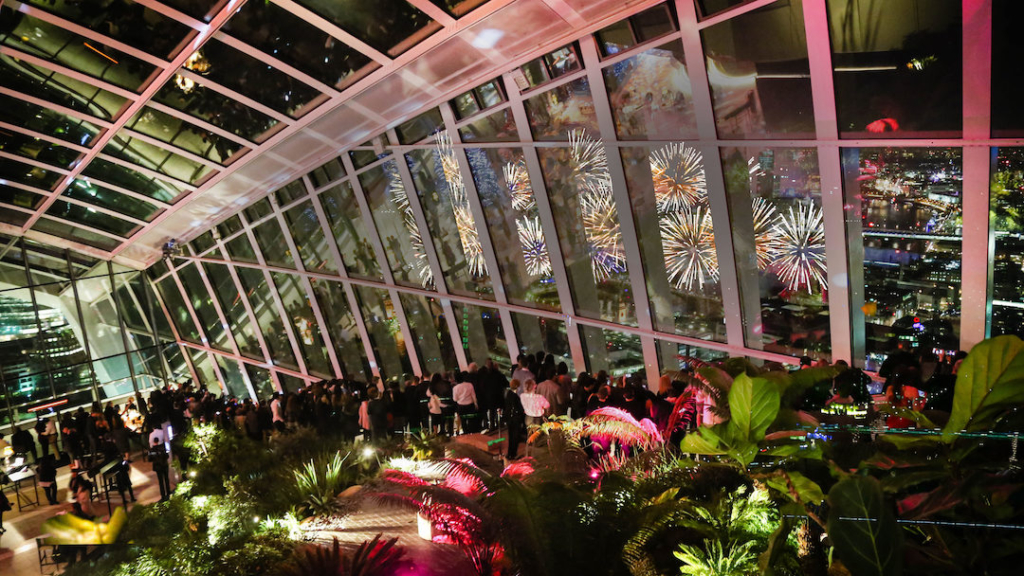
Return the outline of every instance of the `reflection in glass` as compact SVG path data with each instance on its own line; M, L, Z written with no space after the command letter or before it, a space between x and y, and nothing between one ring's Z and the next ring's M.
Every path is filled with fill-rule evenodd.
M156 283L163 304L175 327L180 338L198 344L203 344L199 332L194 323L173 277L167 277Z
M744 319L746 346L783 354L829 358L830 346L824 230L817 154L815 149L783 148L723 149L723 168L732 211L731 223L739 275L759 279L757 283L740 282L740 295L746 304L744 311L759 310L758 317Z
M671 373L681 370L698 368L699 364L690 360L691 359L709 363L726 359L730 356L726 353L688 344L681 344L658 339L656 343L661 373Z
M186 122L150 107L145 107L128 122L128 127L164 142L225 166L230 164L234 159L234 155L242 149L240 145L188 122Z
M306 271L316 272L337 273L336 267L327 245L325 236L321 227L311 200L308 200L283 213Z
M584 131L589 130L597 134L598 128L589 83L586 77L582 77L530 98L524 102L535 141L564 141L570 132L579 129Z
M5 158L0 158L0 180L18 183L49 191L63 178L62 174Z
M641 341L638 335L624 333L587 326L581 326L582 339L585 357L588 358L590 373L606 372L610 377L616 377L634 374L644 374L645 370Z
M347 273L352 276L375 280L383 279L374 250L368 239L362 213L350 183L346 180L326 190L319 196L321 203L342 257Z
M111 216L77 204L72 204L58 198L46 211L48 215L75 223L84 225L113 234L124 237L129 237L142 226L137 224Z
M710 340L725 341L724 311L718 276L718 261L714 230L707 196L703 159L695 149L675 143L654 149L643 147L620 149L643 262L652 316L657 330Z
M0 77L4 77L5 87L17 92L69 108L85 114L110 121L127 104L127 99L96 87L91 84L7 55L0 55ZM54 115L59 115L57 111L52 111Z
M290 268L295 268L295 262L277 218L271 218L253 229L256 241L268 265Z
M493 142L518 141L518 134L511 108L505 108L494 113L471 122L459 128L459 133L463 142Z
M574 368L565 322L553 319L512 312L511 315L520 349L518 353L527 354L533 354L540 351L555 355L558 362L565 362L569 368L570 375L582 367Z
M242 373L240 364L237 360L217 354L214 356L224 380L227 395L239 399L249 399L250 395Z
M82 201L115 211L139 219L149 221L153 219L161 210L154 205L142 200L115 191L89 180L76 178L65 190L63 196Z
M277 125L278 121L232 99L197 84L186 93L172 79L153 97L154 101L183 112L256 143L264 141L269 135L269 131Z
M220 395L225 392L217 376L209 353L185 347L190 358L198 380L197 384L199 388L208 390L214 394Z
M336 351L341 370L345 378L368 382L371 374L356 321L351 313L343 285L338 282L316 279L310 280L318 305L323 314L327 332Z
M1024 148L999 147L997 151L996 162L992 174L990 208L990 221L994 236L994 255L992 275L992 299L991 336L1013 334L1024 337L1024 210Z
M189 299L207 337L207 341L211 347L224 351L230 351L230 344L228 335L214 307L199 271L194 263L189 263L178 270L179 278L189 296Z
M926 9L915 0L887 0L883 5L869 6L845 0L828 0L829 21L839 130L844 137L869 138L959 136L962 122L962 0L931 0Z
M383 380L402 378L413 372L406 350L406 343L391 299L387 290L356 285L354 286L361 314L368 333L369 342Z
M229 325L230 331L238 347L240 353L253 359L262 360L263 356L253 325L250 321L240 294L229 272L227 265L205 262L203 264L215 295Z
M235 267L236 272L248 298L260 330L264 337L269 353L274 364L297 370L298 366L294 357L294 353L284 327L282 316L271 293L265 277L261 271L245 267Z
M424 370L430 373L444 372L459 369L443 309L439 301L434 298L404 293L400 293L401 302L419 360Z
M414 150L408 153L406 157L438 258L442 275L452 293L493 299L489 275L484 258L478 230L469 202L456 156L446 132L438 135L434 149Z
M1021 78L1024 78L1024 44L1020 43L1017 27L994 25L992 28L991 61L992 78L991 91L991 136L996 137L1018 137L1024 135L1024 116L1020 112L1019 96L1021 87ZM992 5L992 23L1019 22L1024 21L1024 4L1015 0L993 0Z
M848 237L853 239L850 259L851 275L863 269L865 289L863 307L854 310L855 322L863 317L867 369L876 369L889 354L898 351L928 350L955 351L959 348L962 211L962 157L959 148L862 148L842 150L845 179L846 203L861 211L861 219L848 219Z
M0 151L12 154L65 169L71 168L81 154L75 150L54 144L47 141L4 130L0 134Z
M396 284L433 289L434 278L424 250L423 241L414 217L407 192L393 159L359 174L359 180L371 210L376 228L384 247Z
M163 202L172 203L181 196L184 191L180 184L174 184L164 180L160 180L98 157L91 160L82 173L83 177L92 178L139 193Z
M548 251L548 243L541 226L534 193L521 149L491 148L483 149L473 148L466 151L483 210L508 300L513 304L559 310L559 302Z
M257 259L250 242L248 235L243 233L225 243L225 247L231 260L239 262L243 262L253 264L257 263Z
M84 146L88 146L101 130L98 126L71 116L2 94L0 94L0 121L52 136L61 140Z
M71 241L80 243L107 251L112 251L121 245L122 241L81 228L70 226L66 223L41 217L33 226L35 230Z
M538 148L565 266L579 315L630 325L636 325L636 316L627 270L617 208L613 197L604 144L581 131L570 132L570 148Z
M626 140L650 140L692 138L697 136L696 121L692 103L692 88L685 64L681 41L675 41L666 45L648 50L605 68L603 72L614 116L618 138Z
M273 272L272 276L285 309L287 318L292 324L296 339L310 374L314 374L326 378L332 377L333 372L320 331L320 328L313 314L307 294L299 277L288 274Z
M251 364L245 363L242 365L247 372L257 398L265 401L270 399L276 391L271 375L269 370Z
M491 359L504 371L510 370L512 365L507 342L504 335L501 319L498 310L479 306L452 302L452 308L462 341L461 344L465 351L467 363L476 363L479 367L483 367L486 360Z
M810 77L801 0L791 0L783 4L773 4L742 14L706 28L701 32L707 61L707 72L712 91L718 133L721 138L762 138L781 135L798 138L813 138L815 129L811 93Z
M298 3L308 8L377 50L394 57L415 45L437 30L440 26L425 14L404 0L378 0L371 3L331 0L298 0Z
M212 167L141 140L130 136L127 131L121 131L102 148L104 154L159 173L189 184L197 184L201 182L214 171Z

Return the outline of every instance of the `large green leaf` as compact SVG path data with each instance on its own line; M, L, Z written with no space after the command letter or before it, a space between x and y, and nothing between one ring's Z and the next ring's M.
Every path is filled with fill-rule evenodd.
M728 423L732 437L738 441L743 440L756 444L763 439L768 427L774 420L780 409L780 395L775 385L768 381L760 378L751 378L742 373L734 381L728 397L731 417Z
M1024 402L1024 341L1014 336L999 336L982 342L975 346L960 367L955 387L952 411L949 420L943 430L947 443L955 439L954 433L964 430L972 430L984 428L991 424L990 420L1006 407Z
M690 454L713 455L717 455L725 453L725 449L721 446L721 438L709 427L700 427L697 430L686 435L681 442L680 448L682 452Z
M894 576L902 573L903 553L903 534L898 527L892 506L886 502L879 482L874 478L853 476L840 481L829 492L828 499L830 506L827 524L828 533L839 558L854 576Z
M782 401L785 406L792 407L798 407L806 392L818 383L831 380L843 370L839 366L826 366L795 371L787 374L785 379L781 383L780 389L783 395Z
M777 474L766 478L766 483L790 499L801 503L819 505L825 497L819 485L802 474L794 471L780 471Z

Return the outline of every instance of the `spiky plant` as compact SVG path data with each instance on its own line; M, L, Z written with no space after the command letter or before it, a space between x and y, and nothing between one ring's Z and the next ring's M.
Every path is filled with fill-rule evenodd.
M346 576L389 576L397 573L402 568L406 566L407 562L404 557L406 552L403 547L397 545L398 538L393 538L385 541L381 539L382 535L378 534L371 540L363 542L352 555L345 559L346 571Z
M756 556L751 550L755 542L749 541L742 544L731 542L724 547L721 540L705 540L703 548L682 544L674 555L684 563L680 568L681 573L690 576L747 576L755 573L757 569Z
M310 460L298 470L294 471L295 483L304 512L316 515L329 515L337 510L337 496L346 485L346 478L344 472L345 463L350 453L343 455L339 452L335 452L331 457Z

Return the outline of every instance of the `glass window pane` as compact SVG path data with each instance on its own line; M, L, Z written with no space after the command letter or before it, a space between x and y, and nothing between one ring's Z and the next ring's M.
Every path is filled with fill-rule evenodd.
M518 141L519 137L517 128L510 108L506 108L476 120L458 129L463 142L489 142Z
M962 125L962 17L961 0L931 0L925 8L915 0L888 0L882 5L870 7L841 0L827 0L839 130L843 137L868 138L959 137Z
M426 112L408 121L397 126L395 130L400 144L413 144L421 141L442 129L444 123L439 110L435 107Z
M251 205L244 209L245 219L251 224L260 220L273 212L273 208L271 205L268 197L264 197Z
M754 0L697 0L697 5L701 15L706 17L735 6L752 1Z
M172 203L182 195L185 189L178 184L171 183L166 180L160 180L114 163L101 158L93 158L82 172L82 177L91 178L139 193L163 202Z
M99 127L86 121L66 115L55 110L44 108L0 93L0 120L21 127L52 136L59 139L84 146L88 146L100 131Z
M160 173L174 179L191 184L198 184L215 171L212 167L193 160L130 136L126 131L122 131L103 148L104 154Z
M162 3L175 8L184 13L205 22L210 20L208 16L214 7L220 4L219 0L162 0Z
M223 376L228 396L244 400L250 399L250 394L246 385L239 362L234 359L225 357L218 354L214 357Z
M692 88L686 68L681 41L676 41L660 47L650 49L606 68L603 72L614 117L618 138L626 140L673 140L697 138L696 120L692 103Z
M177 330L178 335L183 339L198 344L202 343L199 332L190 315L176 283L172 277L168 277L156 283L162 301Z
M232 335L239 349L240 353L253 359L262 360L263 356L255 331L254 325L250 321L242 297L235 284L229 272L227 265L217 264L207 262L203 264L218 301L228 323Z
M442 275L451 293L493 299L489 273L485 263L477 225L473 216L454 150L449 146L436 145L434 149L416 150L408 153L406 157L438 258Z
M1015 137L1024 135L1024 116L1020 112L1019 95L1022 88L1021 80L1024 76L1024 44L1021 43L1015 26L1007 26L993 25L992 30L992 58L991 69L998 72L992 74L991 97L991 136L996 137ZM993 23L1017 22L1024 21L1024 4L1015 0L995 0L992 4Z
M331 254L311 200L308 200L285 212L284 216L289 228L306 271L328 273L337 273L337 268Z
M256 264L257 259L251 245L248 235L244 233L225 243L225 247L229 255L231 260L235 261Z
M276 218L272 218L253 229L256 241L268 265L290 268L295 268L294 258L289 248L280 225Z
M33 227L35 230L61 238L84 244L107 251L111 251L120 246L123 241L115 239L87 230L71 226L66 223L46 218L40 218Z
M227 238L240 231L244 228L238 215L233 215L216 226L221 238Z
M534 138L539 141L565 141L568 137L568 133L575 129L582 129L597 133L598 129L589 83L586 77L582 77L543 93L529 98L524 102Z
M250 268L236 267L236 272L248 298L274 364L297 370L298 366L287 334L285 330L282 315L277 306L264 275L261 271Z
M453 302L452 307L456 322L462 339L461 344L465 351L467 362L476 364L482 368L488 359L492 360L504 371L511 371L512 363L499 312L495 309L461 303Z
M675 22L670 9L668 3L663 3L631 17L630 20L636 35L639 42L645 42L676 30Z
M226 23L223 30L229 34L330 86L337 87L345 86L377 66L367 57L288 11L270 2L246 2Z
M315 279L310 281L320 309L324 316L327 331L331 339L345 378L368 382L371 372L356 321L350 310L344 286L338 282Z
M587 326L580 326L585 357L589 364L590 373L606 372L610 377L617 377L635 374L645 375L645 367L641 343L639 335L629 334Z
M105 208L142 220L150 221L163 210L154 205L142 200L117 192L90 180L84 179L74 179L69 187L65 189L63 196L79 200Z
M201 276L201 272L197 269L194 263L190 263L178 270L178 275L200 322L207 336L207 340L210 346L225 351L231 351L230 343L224 326L219 317Z
M0 206L0 222L20 227L24 225L32 215L28 213L10 209Z
M366 197L396 283L403 285L433 289L434 281L423 245L423 241L414 217L407 192L393 159L359 174L359 180Z
M439 28L439 25L422 12L403 0L380 0L370 3L339 2L335 0L298 0L298 3L308 8L377 50L392 56L396 56L423 40Z
M272 129L278 125L277 120L203 86L196 84L189 86L187 91L172 79L153 97L154 101L178 110L256 143L262 142L269 137Z
M187 352L189 356L198 379L197 386L200 390L205 389L214 394L219 395L223 393L220 383L215 373L213 363L209 356L209 353L186 347Z
M791 0L783 4L772 4L740 15L702 30L702 35L719 136L723 138L765 138L777 135L786 135L792 138L813 138L815 128L811 95L810 77L801 0Z
M432 373L444 372L457 369L458 365L447 324L441 304L437 299L423 296L400 293L400 298L419 359L425 371Z
M87 83L7 55L0 55L0 75L4 78L6 87L18 92L73 109L86 114L111 121L127 103L126 99Z
M628 20L623 20L595 32L599 46L603 55L608 56L613 55L628 49L636 44Z
M575 46L569 45L558 49L544 56L543 60L547 68L550 78L557 78L576 70L580 68L580 62L577 55Z
M216 240L214 237L212 230L209 230L201 234L188 243L194 253L198 255L208 251L216 245Z
M723 149L723 167L730 201L733 239L739 276L751 281L740 281L740 294L747 314L757 310L756 316L744 319L746 346L788 355L830 358L830 331L823 219L817 152L812 148L745 148L741 149Z
M450 15L454 17L462 16L468 13L477 7L485 3L488 0L430 0L433 4L445 10Z
M243 365L248 374L257 398L265 401L270 399L276 391L270 372L271 371L246 363Z
M296 118L305 113L307 105L321 94L316 90L278 70L262 63L254 57L245 54L213 38L202 46L198 58L190 67L194 70L202 69L203 76L216 84L240 93L280 113Z
M451 101L458 119L466 118L477 112L481 109L474 95L473 91L468 91L458 96Z
M333 186L322 193L319 198L339 249L347 272L351 276L377 280L384 280L373 248L369 241L362 213L350 183L346 181Z
M44 197L40 195L23 190L23 189L0 185L0 201L12 205L28 209L33 209L39 206Z
M631 325L637 324L619 223L619 216L612 192L603 143L584 133L575 139L573 148L548 148L538 149L548 195L556 225L561 250L578 314L589 317Z
M501 103L506 99L502 91L500 79L495 79L478 87L474 90L481 105L486 109Z
M4 130L0 135L0 151L48 164L59 168L68 169L74 164L81 154L75 150L54 144L47 141Z
M308 174L313 185L314 189L318 189L345 176L345 171L340 158L334 158L327 162Z
M1024 195L1021 190L1024 185L1024 148L1001 147L997 149L996 162L992 175L990 209L990 220L995 240L992 276L992 303L991 336L1010 334L1024 337L1024 257Z
M866 369L877 369L888 355L898 350L926 350L955 351L959 349L962 200L962 156L960 148L862 148L843 150L846 203L862 214L860 219L847 218L848 238L853 238L850 255L850 274L854 281L862 274L865 287L863 306L852 305L855 335L861 322L865 336ZM858 365L865 359L855 358Z
M303 378L301 378L280 372L277 372L278 378L284 391L287 392L296 392L303 389L311 383Z
M371 347L383 380L398 378L405 379L406 375L412 374L413 370L406 349L406 344L389 294L387 290L355 285L354 286L362 317L368 333Z
M704 161L699 152L683 145L671 144L658 148L622 148L621 152L645 273L652 315L656 330L698 338L724 342L726 338L723 306L718 274L718 255L704 175Z
M656 343L659 359L660 369L663 374L689 369L693 369L696 363L692 363L688 360L693 359L709 363L729 358L728 353L691 345L677 343L658 339Z
M92 209L58 199L45 211L47 215L84 225L113 234L127 238L142 227L132 222L126 221Z
M313 314L307 294L303 284L297 276L274 272L272 276L287 314L288 321L291 323L308 371L313 374L329 379L333 373L320 332L320 328Z
M200 127L147 106L127 122L129 128L181 149L225 166L229 165L240 156L235 155L243 150L240 145Z
M467 155L482 206L501 276L509 302L518 305L559 310L559 301L548 250L550 245L542 230L535 196L521 149L489 148L485 149L467 149Z
M305 185L301 178L292 182L277 190L274 194L280 206L285 206L305 196L307 192Z
M129 90L141 91L143 82L155 71L155 67L119 51L18 11L4 7L0 12L0 43L45 60L59 64L90 76Z
M62 174L5 158L0 158L0 180L23 184L48 191L64 178Z
M569 369L569 373L574 374L577 370L584 370L585 367L574 368L565 321L532 316L525 314L513 312L511 316L516 332L521 354L531 354L541 351L555 355L558 363L565 362Z

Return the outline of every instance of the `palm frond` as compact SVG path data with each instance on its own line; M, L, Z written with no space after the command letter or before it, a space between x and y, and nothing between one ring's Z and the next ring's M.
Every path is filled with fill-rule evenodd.
M362 543L357 549L345 562L346 568L346 576L390 576L397 573L408 564L404 558L406 550L397 544L398 538L382 541L382 534L377 534L373 539Z

